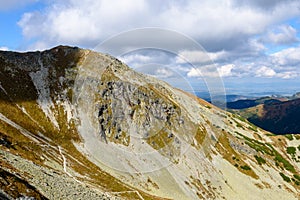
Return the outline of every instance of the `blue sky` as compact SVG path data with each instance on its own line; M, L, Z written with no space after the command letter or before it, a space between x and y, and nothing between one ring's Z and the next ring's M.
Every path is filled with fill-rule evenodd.
M25 50L26 48L26 44L28 41L23 37L22 33L22 29L18 24L18 22L22 17L24 13L29 12L41 10L43 9L45 5L43 1L31 1L25 0L24 2L20 4L21 3L17 1L5 2L0 1L0 26L2 31L0 33L0 47L5 48L12 50Z
M149 63L156 63L158 67L151 68L151 74L167 81L179 87L178 82L174 81L179 74L192 85L194 90L206 90L203 77L213 77L210 66L203 59L203 53L210 58L220 76L224 82L227 93L276 92L284 94L290 94L300 90L300 1L296 0L192 0L163 1L155 0L100 0L96 1L90 0L26 0L20 1L14 0L8 1L0 0L0 49L22 51L47 49L60 44L75 46L94 49L94 47L108 38L121 32L137 28L150 27L164 28L178 32L190 37L203 46L205 52L197 51L178 50L178 55L172 55L157 51L152 53L143 51L126 54L121 59L134 69ZM196 69L183 61L179 57L185 57L197 64ZM143 68L141 71L150 71Z

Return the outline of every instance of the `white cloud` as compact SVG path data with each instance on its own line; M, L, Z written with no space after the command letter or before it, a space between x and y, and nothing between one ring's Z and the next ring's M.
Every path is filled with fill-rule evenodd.
M228 65L224 65L218 68L218 71L221 77L226 77L234 75L232 73L232 71L235 66L232 64L226 64Z
M182 51L176 56L165 55L161 56L146 54L127 55L122 57L123 61L131 66L138 66L149 63L169 64L174 66L174 70L178 70L184 73L189 77L216 76L228 77L232 76L247 77L253 76L287 78L299 77L300 67L300 47L289 48L270 55L266 55L267 43L278 45L298 42L297 31L294 27L282 24L288 20L300 16L300 1L288 0L261 1L257 0L214 0L188 0L167 1L151 0L68 0L64 1L54 0L44 10L25 13L19 23L25 38L36 42L27 48L34 49L43 49L60 44L76 45L89 48L93 48L111 36L133 28L152 27L159 27L174 30L192 37L206 49L202 51ZM187 61L206 66L195 69L185 65ZM163 76L170 76L166 70L156 71ZM217 66L208 65L214 62ZM292 74L293 70L298 73ZM26 0L31 2L35 0Z
M189 51L185 50L178 53L180 54L176 57L176 63L182 64L187 62L192 63L203 63L212 62L216 61L225 57L227 53L223 51L217 52L213 53L215 52L197 51Z
M131 63L144 63L151 62L152 58L149 56L138 54L132 54L130 55L124 56L119 58L122 62L130 64Z
M274 30L269 32L267 35L262 38L263 43L264 42L276 44L289 44L293 43L298 42L297 33L296 29L289 25L281 25Z
M192 68L191 68L189 72L187 74L188 77L202 77L203 75L200 69Z
M272 63L275 65L279 65L284 66L282 65L291 66L299 65L300 63L300 47L294 47L292 48L288 48L278 52L271 55Z
M65 43L89 46L93 41L96 46L95 40L100 43L105 38L129 28L133 28L142 24L141 18L138 18L139 15L145 17L147 7L145 1L139 0L114 1L106 0L95 1L87 0L67 0L63 2L62 1L54 0L52 5L47 8L45 13L35 12L25 13L19 23L19 24L23 31L23 35L28 38L32 38L37 37L41 40L45 41L50 44L57 43Z
M254 51L254 52L258 53L262 51L266 50L266 47L260 42L256 39L249 39L248 43L249 43L250 50Z
M285 79L291 79L295 78L299 76L299 73L295 72L292 72L288 71L286 72L282 72L277 74L277 77Z
M240 46L242 41L247 41L249 37L258 34L264 33L269 26L298 15L300 2L287 2L284 6L275 4L272 13L245 7L239 7L233 6L235 0L218 0L214 1L206 0L200 1L196 0L184 1L164 1L163 3L159 1L141 0L101 0L97 1L87 0L67 0L63 2L58 0L53 0L54 3L44 10L43 14L38 12L33 12L25 14L22 18L19 24L23 30L24 37L33 38L37 38L51 45L61 43L89 46L96 45L101 42L107 37L120 32L131 28L144 27L161 27L175 30L196 38L201 43L210 51L234 48Z
M196 78L201 77L220 77L220 74L218 70L214 64L211 64L207 65L195 68L196 67L191 68L187 74L187 77L198 77Z
M155 71L155 76L158 78L162 78L166 79L164 78L169 78L173 76L174 76L174 74L170 68L160 68Z
M144 66L148 67L158 66L156 65L163 66L167 66L174 62L174 55L167 52L162 51L158 50L141 49L136 51L130 52L129 53L118 57L118 59L125 63L129 66L135 69L140 68ZM171 64L173 69L177 68L177 65L176 65ZM150 73L153 74L153 71Z
M259 77L274 77L276 74L276 72L272 69L268 67L264 66L260 67L256 72L256 76Z
M4 47L0 47L0 50L4 51L8 51L9 49L10 48L6 47L2 46Z
M191 1L185 2L185 5L173 5L167 10L161 14L162 21L163 21L165 26L176 29L188 34L205 39L212 39L210 38L219 39L230 38L238 33L241 34L252 34L261 32L264 27L272 20L271 16L268 16L261 12L246 8L238 9L232 7L230 1L223 1L219 0L213 1L201 1L193 0ZM200 13L197 8L201 9Z

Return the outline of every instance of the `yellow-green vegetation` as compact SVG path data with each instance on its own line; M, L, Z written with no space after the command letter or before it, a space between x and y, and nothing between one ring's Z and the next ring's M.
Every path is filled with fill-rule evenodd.
M236 127L244 129L243 125L236 120L232 118L232 120L236 123Z
M291 179L287 176L281 172L279 173L281 177L282 177L284 181L289 182L291 182Z
M254 156L258 164L261 165L266 163L266 160L259 156L256 155Z
M172 133L168 133L167 131L162 129L163 130L161 130L155 134L147 138L147 143L153 147L154 149L159 150L166 146L172 145L171 143L173 142L175 137Z
M251 170L251 169L248 165L244 165L240 167L244 170Z
M271 136L276 136L276 134L271 133L267 133L266 136L273 137Z
M236 114L232 114L233 117L239 119L241 121L246 122L246 119L242 117L241 116Z
M248 137L237 132L236 133L241 136L245 139L245 144L246 144L250 147L254 149L258 152L260 152L264 154L267 154L272 156L275 155L273 149L271 145L266 145L266 144L254 139L252 139Z
M297 186L299 186L300 184L300 176L296 174L294 174L292 179Z
M292 175L295 176L293 177L299 181L300 181L300 176L296 174Z
M248 129L254 131L254 132L258 132L258 130L256 126L252 124L251 123L249 127L248 125Z
M224 133L220 135L216 144L216 147L223 157L225 159L238 169L241 172L253 178L258 179L258 178L257 174L246 164L244 160L231 146L229 141L230 139L234 140L234 139L231 134L226 133L228 132L222 132ZM238 166L243 166L243 168L241 167ZM249 170L248 168L249 167L250 168ZM246 167L244 166L248 166Z
M207 135L207 131L206 131L205 127L201 126L203 125L198 125L200 126L198 127L196 133L194 137L197 142L197 145L196 143L195 145L193 141L192 146L194 146L198 149L199 149L203 146L200 144L202 144L204 140Z
M274 160L280 163L282 163L283 167L287 170L291 172L295 173L296 171L293 165L292 165L277 152L276 153Z
M277 166L281 166L287 170L293 172L295 172L295 169L293 165L284 158L283 157L278 151L276 151L272 145L268 143L263 143L238 133L241 136L246 140L245 143L250 147L254 149L258 152L269 155L270 156L274 156L274 161L275 161Z
M255 139L259 140L263 140L263 138L261 137L262 136L257 133L254 133L253 135Z
M207 187L204 187L200 180L196 178L191 176L190 178L191 180L191 184L188 182L185 183L191 187L193 186L194 187L199 191L203 191L201 193L197 192L197 196L201 199L214 199L216 198L215 194L212 191L208 190L211 189L211 185L209 184L211 184L208 180L204 183L206 184L209 189L206 188Z
M296 148L294 147L287 147L287 150L286 150L288 154L292 155L293 156L294 156L296 152Z
M33 161L39 165L43 165L43 161L42 161L40 156L41 152L41 147L37 144L29 139L29 138L24 136L20 131L8 124L2 121L0 121L0 137L5 139L11 143L10 147L5 147L7 148L13 153L18 154L27 159Z
M291 134L285 134L284 136L291 141L293 140L293 135Z
M205 105L206 108L211 109L212 107L208 105Z

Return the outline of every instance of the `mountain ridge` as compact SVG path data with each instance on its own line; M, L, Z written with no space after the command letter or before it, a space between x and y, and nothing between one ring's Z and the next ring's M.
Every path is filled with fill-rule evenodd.
M102 199L233 199L248 199L247 194L251 193L253 198L277 199L284 198L297 199L299 188L297 179L299 172L298 156L300 152L296 149L293 154L286 153L287 147L297 147L300 138L293 137L293 142L282 136L268 136L268 132L261 130L239 117L223 111L208 103L154 78L135 72L119 61L111 56L77 48L60 46L47 51L27 53L0 52L1 77L0 106L1 160L1 169L13 173L17 172L19 177L33 186L46 198L78 197L84 199L95 197ZM16 199L15 189L4 187L5 183L0 181L2 190ZM26 172L29 166L36 166L40 173ZM56 190L55 186L61 187L65 180L67 183L62 193ZM62 176L64 181L58 181L56 174ZM13 160L21 160L19 164ZM76 188L80 188L80 192L76 192ZM245 187L240 187L242 181Z
M228 105L228 109L229 108L231 112L236 113L248 119L252 123L258 126L275 134L296 134L300 133L299 120L298 114L300 111L300 99L295 95L289 98L281 98L283 97L275 98L269 97L264 99L252 100L246 101L248 100L233 102Z

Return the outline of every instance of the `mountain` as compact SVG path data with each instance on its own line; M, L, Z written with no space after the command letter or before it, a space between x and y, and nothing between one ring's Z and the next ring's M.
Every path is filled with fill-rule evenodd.
M249 108L262 104L268 105L282 102L294 99L295 95L294 95L290 97L276 96L268 96L256 98L250 98L240 99L236 101L227 102L226 108L231 109L242 109Z
M162 81L136 72L118 60L108 55L73 47L59 46L46 51L21 53L0 51L0 174L0 198L5 199L19 198L52 199L298 199L300 188L300 137L296 135L289 138L273 135L254 126L239 116L224 111L190 94L175 88Z
M287 99L277 99L271 98L266 101L260 102L256 100L248 100L255 103L250 106L246 106L246 102L235 102L228 104L230 109L238 109L236 110L231 110L231 111L240 115L248 119L252 123L264 129L276 134L289 134L293 133L295 134L300 133L300 123L299 125L300 117L299 115L300 111L300 98L296 98L296 94L292 97Z
M239 95L231 94L228 94L224 95L217 95L213 96L214 103L215 102L224 102L224 101L228 103L229 102L234 102L240 100L248 99L251 97L249 96ZM196 96L205 100L209 102L213 101L212 100L211 94L208 92L202 92L196 91L194 92Z

